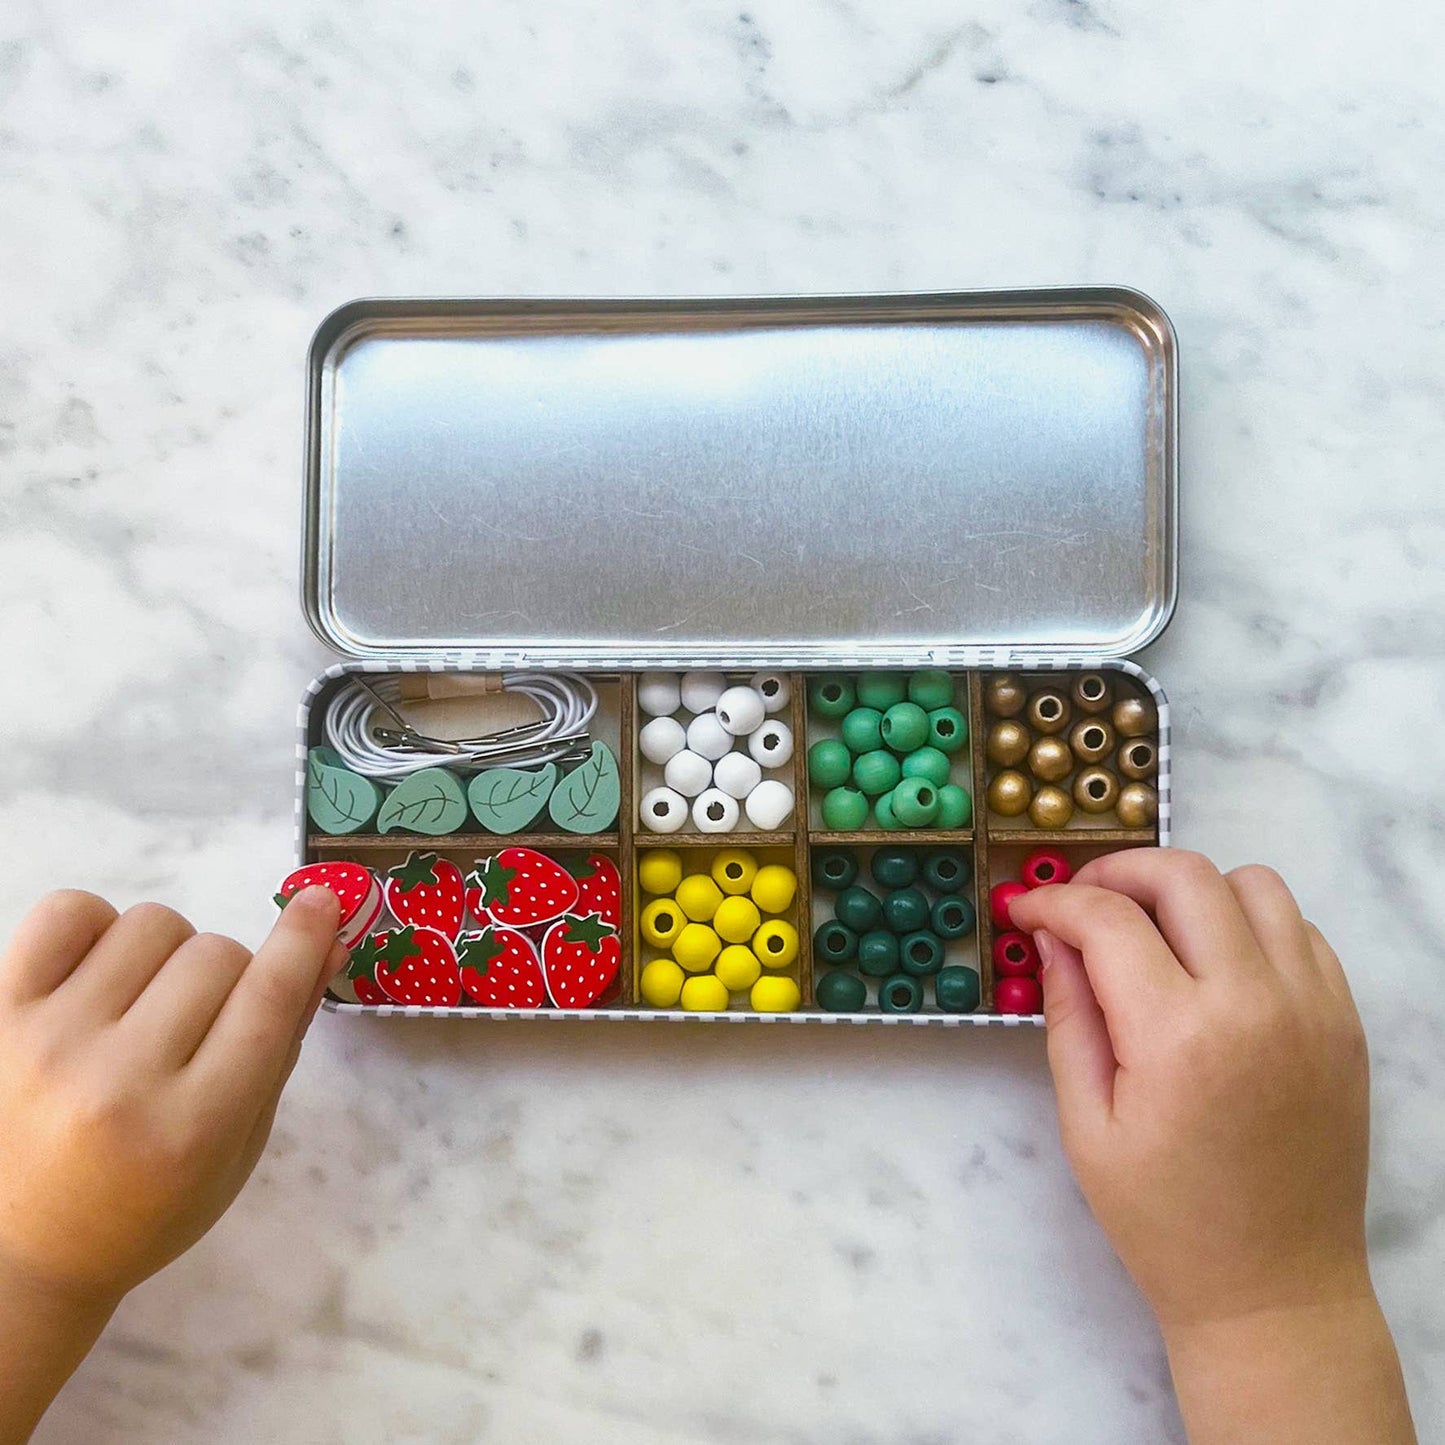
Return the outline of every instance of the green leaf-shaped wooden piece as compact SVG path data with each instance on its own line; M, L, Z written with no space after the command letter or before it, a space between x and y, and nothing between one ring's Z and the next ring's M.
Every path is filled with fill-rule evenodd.
M390 793L382 804L377 820L378 831L384 834L397 831L421 833L436 836L460 831L467 821L467 805L465 792L459 779L447 769L435 767L421 770L403 779Z
M616 758L604 743L595 740L588 759L560 779L549 800L550 816L561 829L578 834L588 834L606 831L616 819L620 803L620 778Z
M474 776L468 786L467 792L472 811L482 828L498 834L511 834L523 830L541 813L553 791L557 778L557 764L549 763L540 769L529 771L506 768L489 769Z
M339 758L331 749L317 748L309 752L307 770L307 811L315 827L329 835L344 835L357 832L366 827L375 817L382 798L382 791L377 784L339 765Z

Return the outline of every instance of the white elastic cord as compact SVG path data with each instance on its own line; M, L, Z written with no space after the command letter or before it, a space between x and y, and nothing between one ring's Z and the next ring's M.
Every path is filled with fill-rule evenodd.
M520 672L504 676L503 689L530 697L541 714L538 721L450 744L413 732L409 743L379 740L377 730L394 732L395 718L377 704L377 698L394 707L400 696L400 678L369 674L363 683L351 680L329 701L324 726L326 742L353 771L372 778L402 777L425 768L442 765L475 771L498 766L534 767L569 756L586 756L586 730L599 706L595 690L584 677L569 673Z

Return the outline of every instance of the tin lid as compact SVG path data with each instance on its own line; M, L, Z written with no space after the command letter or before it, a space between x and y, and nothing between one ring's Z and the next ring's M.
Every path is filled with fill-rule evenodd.
M314 340L309 366L305 605L317 635L350 656L486 655L514 662L600 664L777 661L805 665L851 656L902 665L992 651L1125 655L1155 638L1170 618L1176 594L1176 342L1166 314L1138 292L1103 288L1028 292L686 300L356 301L326 319Z

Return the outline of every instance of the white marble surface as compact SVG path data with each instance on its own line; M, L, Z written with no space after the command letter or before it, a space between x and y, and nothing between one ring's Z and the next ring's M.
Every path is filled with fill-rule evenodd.
M1165 6L1100 0L911 0L444 4L239 0L192 6L95 0L11 0L0 14L0 648L9 663L0 925L46 885L74 880L126 902L154 895L251 939L267 926L269 888L289 857L294 699L322 657L295 605L302 356L316 320L353 294L791 291L1130 281L1160 298L1180 327L1185 391L1183 603L1149 660L1177 700L1179 840L1232 863L1259 856L1284 868L1350 965L1374 1048L1377 1123L1371 1222L1380 1287L1400 1340L1424 1439L1444 1435L1442 1261L1445 1244L1445 904L1441 900L1445 505L1441 505L1445 132L1437 68L1445 24L1406 1ZM134 1297L41 1431L43 1441L441 1441L836 1445L1176 1441L1181 1435L1152 1325L1082 1206L1057 1150L1039 1035L363 1025L319 1022L256 1181L209 1241Z

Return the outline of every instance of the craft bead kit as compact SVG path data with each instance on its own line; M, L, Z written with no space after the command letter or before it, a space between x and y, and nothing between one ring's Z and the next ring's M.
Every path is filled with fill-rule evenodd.
M1033 942L1011 926L1009 896L1058 882L1101 851L1169 841L1169 714L1161 688L1127 656L1163 630L1175 602L1177 358L1168 318L1136 292L1098 291L688 301L356 302L326 320L309 364L304 603L316 633L347 657L313 681L303 702L297 779L298 861L276 901L315 881L338 892L351 964L325 1004L337 1012L505 1018L980 1024L1035 1019L1041 1003Z

